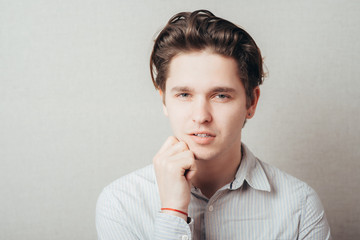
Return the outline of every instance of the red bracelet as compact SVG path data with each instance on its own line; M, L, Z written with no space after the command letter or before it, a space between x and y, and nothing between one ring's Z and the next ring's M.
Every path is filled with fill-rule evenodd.
M161 208L161 210L166 210L178 212L182 214L186 215L186 217L188 217L188 213L175 209L169 208Z

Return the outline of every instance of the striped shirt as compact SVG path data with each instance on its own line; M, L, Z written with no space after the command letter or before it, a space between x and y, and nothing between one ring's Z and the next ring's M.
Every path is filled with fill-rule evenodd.
M160 212L161 205L153 165L140 169L117 180L105 188L100 195L97 203L96 214L96 226L99 240L132 239L242 239L248 240L253 239L322 239L331 239L329 226L321 203L315 191L305 183L256 158L244 144L242 144L243 156L234 180L220 189L209 199L202 194L200 189L192 187L191 192L191 200L188 211L191 220L189 224L181 218Z

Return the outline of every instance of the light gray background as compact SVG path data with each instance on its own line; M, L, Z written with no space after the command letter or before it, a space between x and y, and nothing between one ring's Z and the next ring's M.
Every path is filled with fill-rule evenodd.
M262 51L270 75L264 83L257 113L244 129L243 139L259 158L307 182L317 191L324 205L335 239L355 239L360 236L359 184L360 180L360 126L359 40L360 6L359 1L174 1L158 0L154 1L38 0L26 1L0 0L0 215L0 239L96 239L94 213L97 197L104 186L124 174L151 163L151 159L171 131L166 118L162 115L161 102L151 83L148 67L148 61L154 36L171 16L178 12L205 8L244 27L254 37Z

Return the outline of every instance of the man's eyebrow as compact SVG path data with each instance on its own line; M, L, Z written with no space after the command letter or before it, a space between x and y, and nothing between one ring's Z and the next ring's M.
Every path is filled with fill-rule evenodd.
M233 88L227 87L216 87L212 89L211 88L211 92L224 92L231 93L237 91Z
M189 92L192 90L188 87L182 86L176 86L174 87L169 91L174 92Z
M237 91L233 88L227 87L214 87L208 92L213 92L218 93L216 92L232 93ZM192 90L191 88L184 86L175 86L169 91L174 92L191 92Z

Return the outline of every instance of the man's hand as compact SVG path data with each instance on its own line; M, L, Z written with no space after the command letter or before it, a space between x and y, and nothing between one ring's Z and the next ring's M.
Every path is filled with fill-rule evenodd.
M188 212L188 206L190 202L190 194L191 184L190 179L196 174L196 167L194 155L185 143L171 136L165 142L159 151L153 159L154 166L157 180L162 208L173 208L184 212ZM181 217L186 220L186 216L178 212L164 210L163 212Z

